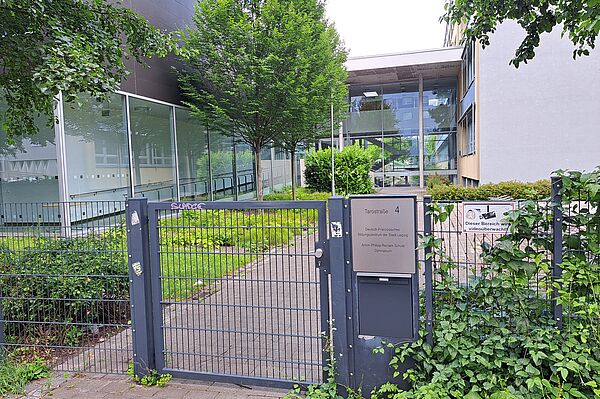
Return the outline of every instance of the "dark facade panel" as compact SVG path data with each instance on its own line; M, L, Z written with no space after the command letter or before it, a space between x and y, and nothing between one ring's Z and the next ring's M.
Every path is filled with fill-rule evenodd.
M173 55L162 59L156 58L148 60L148 67L145 67L130 59L126 63L131 73L121 85L122 90L136 94L173 103L179 103L181 99L176 77L172 67L174 64L177 68L177 61ZM147 19L154 25L164 30L171 31L191 25L196 0L127 0L122 3L125 7L131 8Z

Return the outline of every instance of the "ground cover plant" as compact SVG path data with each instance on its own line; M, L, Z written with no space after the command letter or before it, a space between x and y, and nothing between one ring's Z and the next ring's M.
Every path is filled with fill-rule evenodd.
M414 385L412 390L404 392L392 384L385 384L372 394L372 398L493 398L596 398L600 396L600 265L600 168L592 173L561 172L564 248L561 277L551 279L551 211L535 202L529 200L507 216L510 226L509 233L483 249L485 265L479 272L479 276L468 281L456 281L457 263L445 253L443 240L432 236L423 241L423 245L431 248L435 259L436 279L435 321L432 347L422 338L411 344L387 345L394 355L390 364L394 371L405 358L412 357L417 364L404 375ZM564 313L563 327L559 329L552 315L550 303L553 292ZM445 219L454 210L452 206L434 205L434 220Z
M129 317L129 308L125 302L129 297L129 287L127 275L127 260L124 228L115 228L100 234L91 234L84 237L62 238L35 236L24 236L4 237L1 242L0 288L2 296L3 325L6 342L31 345L54 346L77 346L85 333L86 326L106 324L126 324Z
M0 356L0 397L6 397L6 395L18 395L24 393L24 389L27 383L35 380L50 377L50 370L39 358L29 362L21 363L4 354Z

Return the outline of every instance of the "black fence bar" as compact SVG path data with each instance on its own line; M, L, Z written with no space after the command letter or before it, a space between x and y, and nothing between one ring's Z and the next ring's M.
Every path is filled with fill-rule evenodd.
M151 286L151 273L148 234L148 219L147 208L148 200L144 198L134 198L129 200L126 205L127 212L126 216L128 244L128 254L132 321L133 345L133 362L136 375L143 376L148 374L156 368L153 328Z
M551 199L552 213L552 257L551 262L553 279L555 280L560 278L562 274L561 264L563 260L563 224L562 203L561 190L562 186L560 177L553 176L551 180L552 184L552 195ZM562 305L558 304L556 299L559 295L559 287L553 287L552 310L553 317L558 328L562 328L563 322L563 312Z
M426 342L431 345L433 345L433 277L433 263L431 247L429 246L425 246L424 251L424 257L423 261L424 265L425 289L425 304ZM425 196L423 200L423 233L424 239L430 238L432 234L431 201L431 196Z

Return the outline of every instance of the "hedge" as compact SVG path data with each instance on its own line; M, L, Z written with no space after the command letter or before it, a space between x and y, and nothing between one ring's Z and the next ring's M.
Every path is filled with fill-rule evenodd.
M528 183L514 181L510 181L493 184L487 184L477 187L463 187L452 185L438 185L428 188L427 192L431 195L433 200L454 200L458 201L465 200L488 200L493 198L508 197L512 199L535 200L539 200L549 198L551 194L551 182L548 180L539 180L539 181Z
M368 194L374 192L373 182L369 173L374 160L373 158L372 151L368 151L356 144L344 147L343 151L335 151L334 155L335 167L335 182L336 194L344 195L357 194ZM331 188L331 148L309 152L305 160L305 176L307 188L313 191L320 192L328 192Z

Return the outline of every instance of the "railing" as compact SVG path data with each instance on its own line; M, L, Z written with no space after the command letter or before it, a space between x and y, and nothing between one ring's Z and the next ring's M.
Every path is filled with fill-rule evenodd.
M59 371L125 373L131 358L130 309L126 235L123 223L125 202L104 201L98 202L3 204L1 218L6 221L0 227L0 301L2 312L0 342L11 355L24 360L39 357ZM92 219L66 227L59 225L65 211L80 215L97 215ZM6 223L7 215L19 216L23 219L35 219L37 223Z

